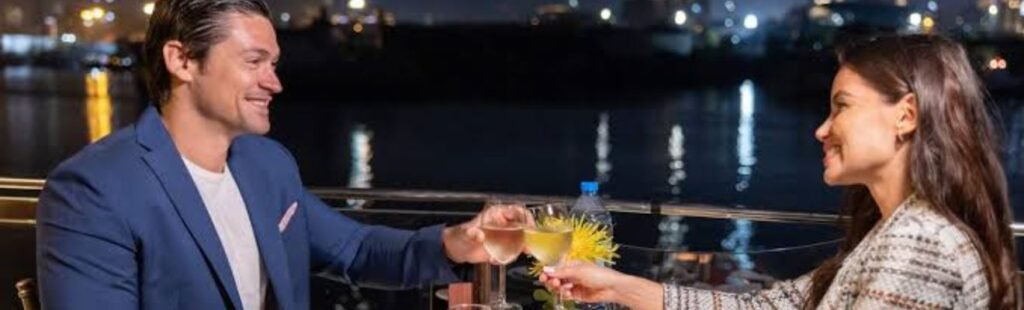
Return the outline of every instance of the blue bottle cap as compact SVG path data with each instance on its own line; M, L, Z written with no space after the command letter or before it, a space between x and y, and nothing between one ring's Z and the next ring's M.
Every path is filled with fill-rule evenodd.
M580 183L580 190L585 193L592 192L596 193L599 189L599 186L597 182L591 181L585 181Z

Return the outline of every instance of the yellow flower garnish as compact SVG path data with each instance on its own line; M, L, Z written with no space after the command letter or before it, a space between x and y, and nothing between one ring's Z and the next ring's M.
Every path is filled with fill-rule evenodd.
M614 265L614 259L619 257L617 253L618 245L613 242L613 237L607 228L602 225L588 221L586 219L574 216L568 219L573 228L571 248L566 258L567 261L580 261L592 263L598 263L608 266ZM530 269L531 274L535 276L540 276L544 266L540 261L535 261L533 265ZM542 223L542 225L558 225L563 223Z

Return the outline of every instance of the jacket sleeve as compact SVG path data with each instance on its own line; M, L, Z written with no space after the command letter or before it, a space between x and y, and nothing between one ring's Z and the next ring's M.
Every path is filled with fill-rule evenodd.
M88 307L98 309L138 309L137 272L134 238L126 222L112 210L108 197L104 197L94 181L77 172L58 168L50 177L41 195L37 210L37 273L41 303L44 308L69 309Z
M776 282L771 288L748 293L738 294L664 284L664 310L697 309L791 309L800 309L806 296L809 291L811 274L806 274L794 280Z
M442 226L433 226L414 231L396 229L380 226L363 225L333 210L312 194L303 191L302 203L306 206L309 235L314 268L319 269L325 268L337 275L341 275L360 285L389 288L409 288L432 283L438 284L454 282L458 280L444 251L441 239Z

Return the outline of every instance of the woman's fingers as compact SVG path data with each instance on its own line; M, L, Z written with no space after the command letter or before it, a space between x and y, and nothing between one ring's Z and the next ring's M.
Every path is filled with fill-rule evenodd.
M554 291L555 290L561 285L561 281L557 279L549 277L543 274L540 276L540 280L548 290Z
M575 262L568 262L557 268L553 267L544 267L544 274L552 278L564 280L573 282L579 280L580 274L579 274L581 263L573 261Z

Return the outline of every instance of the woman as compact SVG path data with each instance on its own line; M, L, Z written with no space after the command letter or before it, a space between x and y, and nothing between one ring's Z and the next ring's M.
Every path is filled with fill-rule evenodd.
M550 288L562 287L573 298L590 302L616 302L637 309L736 309L741 308L842 309L1017 309L1021 304L1014 243L1009 226L1013 218L1009 206L1006 181L997 152L996 129L986 105L984 91L961 45L936 35L885 36L849 46L839 52L840 68L834 79L831 94L831 113L814 134L823 145L826 184L848 186L848 194L842 210L852 220L845 222L846 238L838 254L810 273L792 281L779 282L770 289L746 294L733 294L659 284L592 265L570 264L541 277Z

